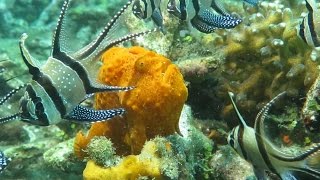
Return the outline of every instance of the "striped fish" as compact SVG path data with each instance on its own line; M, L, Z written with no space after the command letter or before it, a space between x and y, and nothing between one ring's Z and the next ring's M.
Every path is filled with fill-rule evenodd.
M165 30L163 26L163 19L160 7L161 3L161 0L135 0L133 3L132 10L133 14L140 19L143 19L152 18L153 22L160 28L160 30L164 32Z
M9 99L21 89L25 90L23 97L21 97L19 111L11 115L0 118L0 123L2 123L19 118L23 121L33 124L45 126L58 123L63 119L81 122L95 122L109 119L115 116L121 115L126 111L122 108L104 110L93 110L80 105L85 99L98 92L104 92L125 91L130 90L134 87L122 87L102 85L96 82L96 76L99 66L99 58L102 53L113 46L125 41L147 34L152 30L128 35L114 39L118 35L114 28L119 18L125 11L132 2L131 0L125 5L119 11L107 24L97 38L86 46L73 53L67 52L62 46L64 39L63 28L63 24L70 0L66 0L63 5L53 38L51 55L43 66L34 58L30 54L25 45L27 34L22 34L19 44L21 54L24 62L28 68L29 72L32 76L32 81L13 90L0 100L0 105L4 104ZM115 34L110 33L115 31Z
M190 22L193 27L200 31L204 33L210 33L219 28L226 29L233 28L242 22L242 20L238 18L231 16L224 8L219 0L168 0L167 11L182 20ZM145 19L151 17L157 26L164 31L162 13L160 8L161 4L161 0L136 0L133 4L132 10L135 16L141 19Z
M11 160L11 158L5 157L4 153L1 151L0 152L0 173L3 171Z
M191 25L201 32L206 33L210 33L218 28L223 29L228 29L233 28L242 22L242 20L238 18L234 17L227 13L225 9L223 9L220 1L216 0L169 0L168 11L182 20L190 21Z
M314 0L305 0L306 4L306 9L307 7L308 12L307 16L304 17L301 23L298 27L298 34L309 46L314 47L319 47L320 45L320 39L319 35L320 31L320 12L317 8L316 1Z
M266 172L267 171L274 173L282 179L287 180L302 180L320 179L320 143L302 153L299 155L295 155L285 152L283 152L274 145L266 138L263 124L271 106L274 104L277 99L285 94L285 92L281 93L274 98L262 108L256 117L254 128L249 127L239 112L233 100L233 93L229 92L230 99L238 117L240 125L234 128L228 136L228 143L240 156L253 165L254 172L258 180L267 179Z

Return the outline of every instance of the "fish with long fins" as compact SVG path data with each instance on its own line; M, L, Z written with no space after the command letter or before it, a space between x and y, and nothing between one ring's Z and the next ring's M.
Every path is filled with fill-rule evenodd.
M20 51L23 61L28 69L28 74L33 77L29 82L18 87L7 93L4 97L0 98L0 106L9 101L18 92L24 90L24 94L19 101L19 106L14 113L9 115L0 117L0 124L12 121L18 119L31 124L43 126L47 126L58 123L64 120L72 121L82 123L91 123L109 120L114 117L122 115L126 110L123 108L117 108L102 110L97 110L81 105L83 101L99 92L108 92L127 91L134 88L130 86L126 87L111 86L102 84L97 81L97 72L100 67L100 58L103 53L112 47L131 40L135 38L143 36L154 31L155 29L142 32L127 34L122 35L117 28L122 15L123 15L131 4L133 0L129 0L113 17L110 21L108 21L101 32L95 39L85 46L74 52L70 52L65 46L67 38L63 30L67 24L65 20L71 0L65 0L63 4L53 37L51 54L43 65L31 55L26 46L25 42L28 37L26 33L22 33L19 43Z
M304 17L301 23L298 27L298 33L299 37L301 37L303 41L307 43L309 46L314 47L319 47L320 45L320 39L319 35L320 33L320 12L318 8L317 9L317 4L315 0L305 0L306 4L306 8L308 9L308 13L307 16Z
M245 120L240 113L233 99L234 95L233 93L229 92L229 96L238 118L240 125L232 129L232 130L228 136L228 144L243 158L247 161L252 164L254 173L258 180L263 180L267 179L267 171L274 173L283 180L303 180L320 179L320 144L317 144L302 153L298 155L295 155L282 151L270 142L266 137L263 124L271 106L275 103L275 101L285 94L285 92L280 93L264 106L256 116L254 128L248 126Z

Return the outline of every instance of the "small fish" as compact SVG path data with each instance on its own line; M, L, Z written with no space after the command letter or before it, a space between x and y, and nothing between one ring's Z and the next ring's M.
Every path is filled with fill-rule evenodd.
M1 151L0 152L0 174L2 172L11 160L11 158L5 157L4 153Z
M237 127L233 128L228 137L228 143L240 156L253 165L254 172L258 180L263 180L267 178L266 171L272 172L284 180L303 180L320 179L320 144L317 144L313 147L298 155L294 155L280 150L267 139L265 135L263 123L269 111L270 107L274 104L277 99L285 94L285 92L280 93L264 106L256 116L254 128L248 126L235 105L233 98L234 94L229 92L230 99L235 110L240 123Z
M307 16L304 17L301 23L298 27L298 36L302 38L304 42L306 42L309 46L314 47L319 47L320 45L320 39L319 35L320 31L320 13L319 9L317 9L316 1L314 0L305 0L306 4L306 9L307 7L308 12Z

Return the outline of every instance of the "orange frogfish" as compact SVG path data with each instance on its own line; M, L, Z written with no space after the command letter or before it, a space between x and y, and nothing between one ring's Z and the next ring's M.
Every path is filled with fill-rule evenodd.
M76 136L74 147L75 154L81 158L86 156L85 150L87 145L94 136L105 136L111 139L116 149L117 154L122 155L135 154L139 154L145 142L157 136L165 136L176 133L180 133L178 125L181 111L184 104L187 98L188 94L182 75L176 65L172 64L170 60L161 55L155 53L140 47L123 48L119 47L114 47L105 52L102 56L102 60L103 64L98 75L98 79L105 84L113 86L133 86L134 90L116 92L100 93L95 96L95 109L107 109L121 107L125 108L126 112L122 117L117 117L107 121L93 124L89 131L87 136L80 132Z

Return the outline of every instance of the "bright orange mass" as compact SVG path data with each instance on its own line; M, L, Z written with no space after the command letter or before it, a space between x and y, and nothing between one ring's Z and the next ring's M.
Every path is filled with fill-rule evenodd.
M84 150L92 137L97 136L105 136L111 139L116 149L117 153L122 155L133 154L139 154L146 140L153 138L158 135L164 136L179 132L178 123L182 108L187 98L188 93L182 76L177 66L171 63L170 60L161 55L155 53L140 47L123 48L119 47L114 47L104 53L102 57L103 65L100 70L99 75L99 81L111 86L134 86L134 89L126 92L115 92L99 93L95 98L95 105L96 109L109 109L121 107L125 108L126 112L123 117L117 117L107 121L93 124L87 136L80 132L77 134L75 142L75 152L80 158L85 156Z

